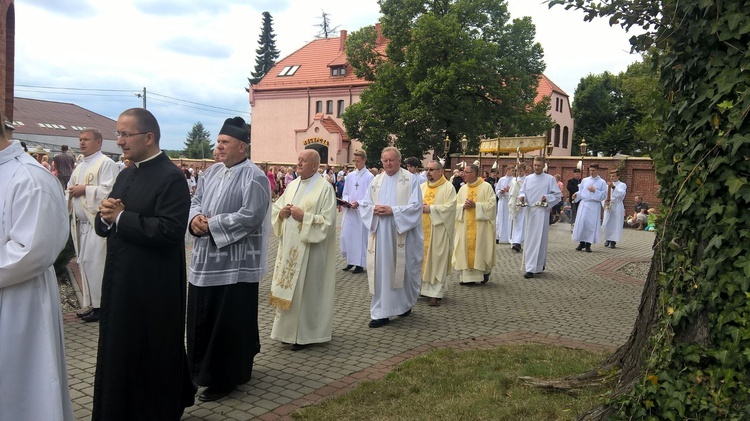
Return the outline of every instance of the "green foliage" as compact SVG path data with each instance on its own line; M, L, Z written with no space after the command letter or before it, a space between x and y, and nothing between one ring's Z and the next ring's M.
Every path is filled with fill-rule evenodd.
M196 122L191 130L187 135L185 143L185 149L183 153L184 158L197 159L211 158L213 155L214 144L210 142L210 132L205 129L201 122Z
M357 76L373 82L364 92L359 103L349 107L344 114L344 123L350 136L361 140L369 156L379 156L381 148L393 142L405 156L420 156L429 150L442 151L445 135L452 139L451 150L458 151L460 138L465 134L470 141L469 152L477 152L480 136L539 135L553 126L547 113L548 104L534 104L539 77L544 69L542 46L534 42L535 28L529 18L511 20L505 2L478 0L446 0L427 3L415 0L380 0L382 35L389 40L384 54L374 27L367 27L353 33L347 39L346 51L348 59Z
M251 74L252 78L248 78L249 84L257 84L273 67L280 54L275 45L275 36L272 25L273 21L271 14L267 11L262 13L263 19L263 26L258 41L259 46L256 50L256 62L254 70Z
M720 2L701 0L661 1L612 0L605 4L579 0L550 0L551 5L560 4L583 9L589 17L604 16L625 28L642 27L646 32L630 39L637 51L652 51L660 73L660 93L668 102L653 157L663 203L656 256L661 264L661 314L645 355L643 376L630 393L613 405L620 409L623 417L641 419L748 419L750 415L750 326L750 244L747 240L750 229L750 123L747 118L750 111L750 50L750 20L747 1Z

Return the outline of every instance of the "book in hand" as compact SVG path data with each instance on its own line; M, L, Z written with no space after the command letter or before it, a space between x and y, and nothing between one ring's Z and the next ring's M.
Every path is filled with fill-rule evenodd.
M337 198L336 201L338 206L343 206L348 208L352 207L352 204L349 202L339 198Z

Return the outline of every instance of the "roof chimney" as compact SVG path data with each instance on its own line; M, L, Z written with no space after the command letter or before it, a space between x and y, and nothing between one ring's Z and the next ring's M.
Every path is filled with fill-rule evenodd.
M381 24L380 22L379 22L375 24L376 34L377 34L376 39L376 45L380 45L384 43L385 41L385 37L383 36Z
M339 51L344 51L345 49L345 44L347 36L347 31L345 30L341 30L340 33L340 46Z

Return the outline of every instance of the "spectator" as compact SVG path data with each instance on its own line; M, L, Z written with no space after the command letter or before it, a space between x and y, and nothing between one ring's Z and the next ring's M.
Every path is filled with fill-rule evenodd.
M628 224L630 226L638 225L637 230L644 230L644 228L648 223L649 208L647 203L642 201L642 196L636 195L635 197L634 214L626 220Z

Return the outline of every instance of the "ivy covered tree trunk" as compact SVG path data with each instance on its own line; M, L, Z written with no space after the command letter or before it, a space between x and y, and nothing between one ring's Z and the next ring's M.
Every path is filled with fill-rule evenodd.
M662 202L651 270L645 286L639 313L631 338L606 362L620 368L612 399L582 417L588 419L606 419L611 416L635 419L750 419L749 375L750 371L750 240L750 124L747 119L750 108L750 33L750 1L662 0L610 0L605 2L582 0L549 0L550 5L561 4L587 11L588 19L601 15L628 29L634 26L643 28L647 32L631 39L636 51L653 51L659 68L664 96L669 105L663 120L664 136L656 140L653 157Z

